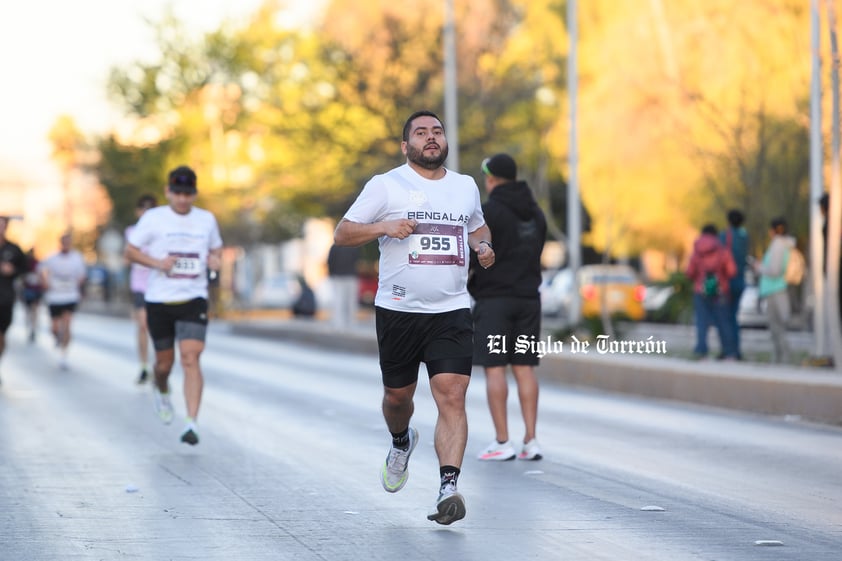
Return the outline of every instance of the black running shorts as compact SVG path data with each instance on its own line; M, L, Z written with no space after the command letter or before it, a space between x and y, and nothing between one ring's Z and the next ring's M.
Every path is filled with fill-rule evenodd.
M12 322L13 318L13 313L14 303L10 303L6 304L0 304L0 333L5 334Z
M473 311L474 333L473 364L489 367L496 366L504 366L508 364L533 366L539 364L539 359L530 346L526 353L515 345L519 337L523 341L537 340L540 336L541 310L539 299L498 297L494 298L480 299L476 301Z
M71 302L73 303L57 304L49 304L48 306L49 316L54 319L62 316L66 312L74 313L76 311L78 302Z
M175 341L186 339L205 341L208 321L208 301L202 297L182 303L146 303L148 329L156 351L162 351L174 348Z
M375 317L381 370L384 387L401 388L416 383L420 364L424 362L430 377L440 373L453 373L471 376L472 333L471 310L463 309L440 313L417 313L399 312L377 307Z

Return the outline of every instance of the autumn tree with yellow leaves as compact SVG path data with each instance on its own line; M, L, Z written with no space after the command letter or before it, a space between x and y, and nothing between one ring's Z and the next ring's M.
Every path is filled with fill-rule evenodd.
M580 192L593 226L585 241L619 259L653 248L680 258L702 223L712 221L722 226L727 208L744 208L756 250L765 242L765 227L771 215L785 214L799 236L807 233L807 147L809 76L809 13L804 2L793 0L622 0L580 1L579 88ZM411 111L424 107L443 113L443 5L417 0L330 1L314 29L284 28L281 3L270 0L246 24L227 24L199 39L191 39L171 17L158 24L161 59L114 71L110 85L116 101L144 127L157 129L160 168L187 162L200 172L200 204L217 212L229 242L279 241L295 234L305 216L339 216L369 177L400 163L399 138L402 122ZM498 151L512 152L546 210L556 219L556 233L564 232L563 192L567 170L569 120L565 73L568 44L563 0L456 0L460 116L458 126L463 171L478 177L481 158Z

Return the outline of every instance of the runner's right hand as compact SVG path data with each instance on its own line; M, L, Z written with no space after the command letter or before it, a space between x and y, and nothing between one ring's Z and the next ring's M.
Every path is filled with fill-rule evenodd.
M417 221L412 219L399 219L385 222L385 232L388 237L396 238L401 240L411 235L417 225Z

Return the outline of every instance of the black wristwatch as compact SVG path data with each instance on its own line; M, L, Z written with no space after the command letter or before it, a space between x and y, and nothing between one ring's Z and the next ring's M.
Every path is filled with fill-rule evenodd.
M478 242L478 245L482 244L486 244L489 248L493 250L493 246L492 246L491 242L490 242L486 240L482 240Z

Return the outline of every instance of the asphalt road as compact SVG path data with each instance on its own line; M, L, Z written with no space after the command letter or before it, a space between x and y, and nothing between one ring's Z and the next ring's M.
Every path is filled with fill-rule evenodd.
M180 423L164 427L152 413L148 387L137 387L131 323L126 319L78 315L69 371L60 371L47 336L27 346L21 326L13 326L0 372L0 560L196 559L243 560L559 560L838 561L842 545L842 429L681 404L579 390L548 384L542 387L538 434L547 457L539 462L480 463L473 455L493 438L481 374L474 375L469 391L469 448L459 485L469 509L466 519L446 528L425 520L436 496L438 473L432 442L436 417L426 381L419 385L414 422L422 437L410 464L411 477L405 490L393 495L383 492L377 476L389 443L379 409L381 393L376 357L318 348L231 335L223 324L213 325L204 361L207 386L200 418L201 442L195 449L179 442ZM523 428L513 399L510 412L511 433L518 436ZM179 373L173 376L177 414L183 414Z

